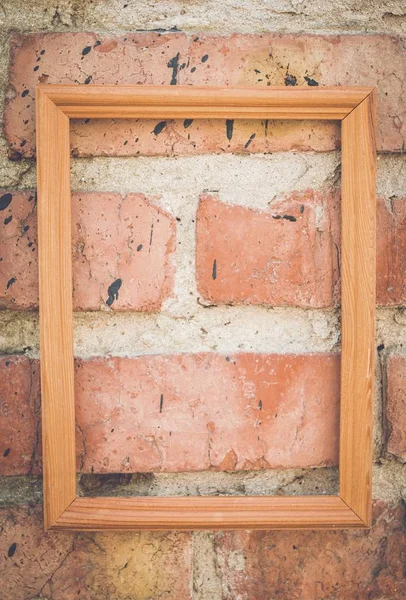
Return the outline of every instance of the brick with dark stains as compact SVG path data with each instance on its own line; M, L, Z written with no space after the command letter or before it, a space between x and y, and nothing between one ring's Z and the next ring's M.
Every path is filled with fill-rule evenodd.
M10 193L4 193L0 198L0 211L5 210L10 204L12 200L12 194Z
M246 148L244 149L247 149L255 138L256 136L256 135L254 132L250 137L246 143L244 147Z
M284 79L284 82L286 86L296 86L297 84L297 77L291 74L287 71Z
M234 121L235 120L226 120L226 132L227 138L230 142L231 140L233 135Z
M167 124L167 122L165 121L161 121L154 127L153 131L154 135L159 135L165 128Z
M216 259L214 259L212 269L212 279L215 280L216 280L217 276L217 263Z
M105 303L109 306L111 306L116 299L117 301L119 296L118 292L122 285L122 281L121 279L117 279L109 286L108 291L108 298Z
M317 86L320 84L315 80L313 79L308 76L305 76L304 78L307 83L308 86Z
M180 53L178 52L175 56L168 61L167 66L172 69L172 75L170 83L170 85L177 85L177 80L179 69L179 63Z

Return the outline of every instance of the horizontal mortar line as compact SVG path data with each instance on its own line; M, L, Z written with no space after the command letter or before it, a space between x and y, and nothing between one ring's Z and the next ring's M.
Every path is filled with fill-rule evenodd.
M115 356L166 355L186 353L210 352L222 354L230 354L243 352L273 354L305 354L311 352L339 352L339 325L337 313L333 311L284 308L273 309L252 307L235 307L208 309L201 308L198 317L189 320L162 314L89 312L74 313L75 355L85 359L92 356ZM5 354L23 354L35 358L39 355L38 313L33 311L0 311L0 353ZM402 352L406 325L406 316L403 308L377 308L377 323L376 344L384 343L387 351ZM207 331L207 335L202 335L201 326ZM258 319L252 324L253 316Z

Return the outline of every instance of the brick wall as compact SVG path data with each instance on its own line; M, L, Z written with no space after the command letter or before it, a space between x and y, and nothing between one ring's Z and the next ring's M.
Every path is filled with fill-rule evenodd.
M19 0L0 5L0 79L4 128L0 148L0 569L3 574L0 598L11 599L261 600L276 597L303 600L395 600L404 598L406 546L403 525L406 490L406 171L405 144L406 16L400 0L389 3L327 3L321 12L319 2L297 3L251 1L93 2L37 0L30 5ZM371 532L219 532L102 534L44 533L42 525L35 148L34 119L36 83L217 85L377 85L379 94L378 120L377 351L374 446L374 524ZM331 494L337 491L340 325L340 134L336 124L327 122L84 120L71 123L72 236L78 484L81 495Z

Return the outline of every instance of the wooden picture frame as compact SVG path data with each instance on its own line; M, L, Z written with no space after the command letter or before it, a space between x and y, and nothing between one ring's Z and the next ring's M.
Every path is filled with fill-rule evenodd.
M376 160L375 137L375 89L370 87L250 88L174 86L119 86L41 85L36 88L40 311L43 463L45 528L56 530L111 530L340 528L369 527L371 522L372 436L372 408L374 365L375 256L375 182ZM71 249L71 212L69 118L125 118L308 119L331 119L342 121L342 241L341 256L342 328L340 434L340 487L338 496L255 497L77 497L76 486L74 381Z

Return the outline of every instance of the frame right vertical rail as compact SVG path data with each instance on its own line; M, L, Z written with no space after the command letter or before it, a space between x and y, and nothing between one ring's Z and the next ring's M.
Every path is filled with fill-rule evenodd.
M373 410L375 299L376 277L376 117L376 91L373 91L342 120L342 226L341 271L342 337L340 435L340 496L367 525L371 525L372 515L372 476Z

